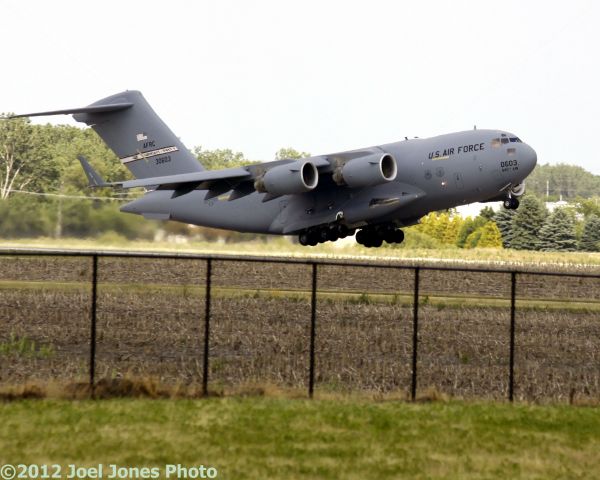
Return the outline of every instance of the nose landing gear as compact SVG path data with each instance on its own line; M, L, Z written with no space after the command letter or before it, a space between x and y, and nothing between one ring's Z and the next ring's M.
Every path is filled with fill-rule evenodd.
M507 197L503 202L504 209L505 208L511 210L515 210L519 207L519 203L520 204L518 199L514 197Z

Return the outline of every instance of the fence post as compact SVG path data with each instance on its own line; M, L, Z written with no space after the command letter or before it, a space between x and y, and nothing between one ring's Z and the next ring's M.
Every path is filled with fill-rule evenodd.
M311 306L310 342L309 357L309 398L313 399L314 389L315 363L315 347L316 325L316 312L317 290L317 263L312 263L312 283Z
M89 375L89 381L91 397L94 398L95 382L95 368L96 346L96 332L97 310L97 287L98 265L98 255L95 253L92 257L92 287L91 310L91 321L90 344Z
M208 384L209 352L210 317L211 301L212 262L212 258L208 258L206 262L206 275L205 298L204 341L203 369L202 386L202 392L203 396L208 396Z
M418 317L419 295L419 278L420 268L415 266L414 288L413 307L413 334L412 357L412 367L411 390L411 400L416 401L417 381L417 370L418 348Z
M511 305L510 328L509 375L509 401L513 403L514 397L514 365L515 343L515 321L516 299L516 272L512 271L511 274Z

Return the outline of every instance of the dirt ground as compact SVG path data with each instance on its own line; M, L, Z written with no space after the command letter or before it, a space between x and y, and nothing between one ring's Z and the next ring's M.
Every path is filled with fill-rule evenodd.
M168 383L193 384L201 381L203 358L206 264L201 260L179 260L100 258L99 263L96 366L98 377L151 376ZM307 385L309 355L311 266L303 265L262 264L247 262L213 261L209 360L211 389L220 389L254 382L301 388ZM379 269L371 267L319 266L316 341L316 389L326 391L409 391L411 379L414 269ZM442 392L459 397L503 399L508 396L511 274L499 273L425 271L420 272L418 367L418 391L433 387ZM86 258L4 257L0 259L0 385L39 379L86 379L88 374L90 342L91 260ZM574 398L600 398L600 280L527 275L518 275L515 344L515 398L536 401L568 401Z

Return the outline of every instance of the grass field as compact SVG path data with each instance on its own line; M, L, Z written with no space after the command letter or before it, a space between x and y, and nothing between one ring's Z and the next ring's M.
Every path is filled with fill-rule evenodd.
M195 400L149 400L129 399L98 401L31 400L0 404L0 463L75 464L88 467L100 463L124 466L203 465L218 468L218 478L240 479L295 478L368 479L407 478L416 479L445 478L468 479L498 478L597 479L600 466L600 413L597 407L539 406L455 402L423 404L408 404L401 402L382 402L346 397L340 400L295 400L261 397Z

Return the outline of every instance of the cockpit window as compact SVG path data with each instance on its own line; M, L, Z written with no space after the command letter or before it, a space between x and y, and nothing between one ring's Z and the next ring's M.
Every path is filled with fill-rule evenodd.
M494 148L499 148L502 144L515 143L522 143L522 141L517 137L509 137L505 134L501 134L501 136L493 139L491 141L491 147Z

